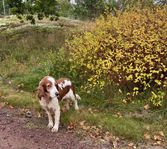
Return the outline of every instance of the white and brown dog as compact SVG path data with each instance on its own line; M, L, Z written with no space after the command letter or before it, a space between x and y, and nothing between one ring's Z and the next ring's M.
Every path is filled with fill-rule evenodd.
M52 128L52 132L57 132L59 127L60 113L60 108L59 101L64 100L71 100L74 102L74 106L75 110L77 110L79 109L77 101L78 99L79 101L80 97L78 94L75 94L75 90L74 86L70 80L71 79L66 78L62 78L58 80L56 80L52 77L50 76L46 76L39 82L38 91L38 98L40 99L39 102L41 106L46 112L48 116L48 122L49 120L48 127L51 128ZM53 119L51 113L52 110L54 113L54 117L55 123L53 123ZM67 103L67 107L69 107L68 102Z

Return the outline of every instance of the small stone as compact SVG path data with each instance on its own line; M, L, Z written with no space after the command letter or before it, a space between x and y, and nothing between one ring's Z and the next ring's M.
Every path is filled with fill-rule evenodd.
M25 115L27 118L31 118L32 116L32 115L31 111L27 111Z

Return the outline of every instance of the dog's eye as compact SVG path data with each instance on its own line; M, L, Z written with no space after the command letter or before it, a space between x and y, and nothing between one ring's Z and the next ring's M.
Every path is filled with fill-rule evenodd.
M51 84L47 84L47 87L50 88L51 88Z
M56 93L57 98L59 95L59 93Z

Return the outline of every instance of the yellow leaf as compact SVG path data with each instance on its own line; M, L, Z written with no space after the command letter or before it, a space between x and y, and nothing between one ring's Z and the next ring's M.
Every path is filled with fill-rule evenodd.
M148 110L150 107L147 103L144 107L145 110Z
M152 137L150 135L146 133L145 135L144 133L144 139L147 140L148 140Z

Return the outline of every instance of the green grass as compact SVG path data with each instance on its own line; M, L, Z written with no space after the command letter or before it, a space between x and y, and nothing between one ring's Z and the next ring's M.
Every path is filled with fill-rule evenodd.
M98 108L100 103L101 102L95 102L93 101L97 101L94 99L89 99L90 103L89 105L87 100L83 98L79 103L81 110L77 111L75 111L73 107L68 111L61 114L61 122L62 124L67 125L72 122L74 123L78 123L82 121L86 121L87 124L95 126L100 127L104 130L102 131L108 131L117 136L119 136L130 140L137 141L141 141L143 140L143 136L145 132L148 132L153 135L157 132L162 130L167 137L167 119L166 121L167 114L163 113L164 111L155 111L151 113L150 113L146 118L144 114L142 117L136 117L135 115L131 115L132 111L136 113L136 111L133 106L133 105L138 106L134 104L131 104L127 105L127 110L125 110L122 105L122 109L119 105L120 110L119 111L116 107L118 103L116 104L112 103L110 106L114 108L110 109L112 108L106 109L102 108ZM12 86L2 84L2 82L0 82L0 100L8 105L11 105L18 108L25 108L36 109L36 111L40 111L42 110L38 102L38 99L34 93L32 93L24 91L19 92L11 87ZM121 116L117 115L119 113L117 112L121 112ZM94 103L93 106L90 102L94 102ZM149 126L149 130L145 129ZM138 108L140 107L139 105Z
M145 124L143 122L137 121L131 118L120 117L116 117L111 114L107 114L102 112L94 113L89 113L87 108L86 108L84 109L83 109L79 112L74 111L72 110L62 114L62 122L66 124L71 123L69 122L74 122L74 123L85 120L89 125L98 126L103 127L101 128L105 131L108 131L115 135L124 137L124 138L133 140L137 141L141 141L143 137L144 131L145 130L144 127Z
M14 89L10 86L8 85L4 85L1 80L0 85L0 101L3 102L8 105L11 105L18 108L36 108L34 109L39 110L40 106L39 108L38 99L36 97L36 95L31 93L22 91L23 90L19 91Z

